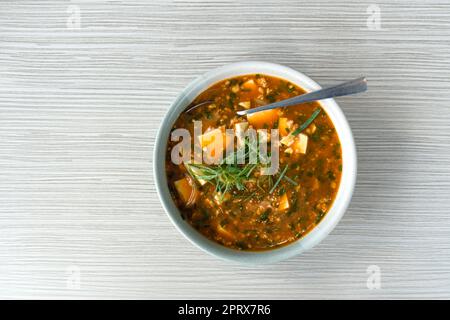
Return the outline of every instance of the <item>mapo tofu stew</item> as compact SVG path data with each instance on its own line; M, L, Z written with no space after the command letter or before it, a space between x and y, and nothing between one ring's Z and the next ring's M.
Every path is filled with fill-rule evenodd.
M265 250L288 244L304 236L318 224L331 207L339 187L342 168L341 148L338 136L331 121L318 102L260 112L245 116L237 116L237 111L256 107L302 94L304 90L289 82L272 76L254 74L236 77L217 83L199 95L179 117L171 130L187 129L192 139L184 148L190 145L192 152L179 163L172 161L173 154L185 151L179 147L181 139L169 138L166 154L166 172L171 195L183 218L206 237L227 247L242 250ZM264 138L267 143L266 158L259 153L253 162L248 161L255 145L250 143L249 136L230 136L227 129L234 129L234 133L252 130L257 131L258 145ZM278 129L277 145L278 149L278 166L274 174L262 174L263 169L268 167L267 157L271 155L272 129ZM201 130L194 130L194 124L201 120ZM196 108L188 110L199 103L204 103ZM201 161L194 159L199 152ZM215 142L215 148L208 147Z

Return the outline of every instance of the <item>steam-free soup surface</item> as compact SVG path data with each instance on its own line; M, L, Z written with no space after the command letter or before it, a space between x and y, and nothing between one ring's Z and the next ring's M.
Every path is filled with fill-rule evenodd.
M246 75L219 82L200 94L187 110L192 106L205 101L212 101L192 111L181 113L172 129L183 128L188 129L194 138L193 120L202 121L203 132L199 140L203 143L207 143L209 133L215 130L233 129L237 126L242 129L278 129L280 137L279 168L275 175L261 175L258 165L196 164L192 162L176 165L171 160L171 151L178 142L169 141L166 153L166 171L170 192L184 219L205 236L227 247L243 250L265 250L290 243L304 236L319 223L331 207L339 187L342 169L341 148L338 137L332 122L318 103L311 103L255 114L249 117L236 115L236 111L251 108L292 97L304 93L302 89L284 80L264 75ZM220 180L228 174L235 178L230 184ZM247 148L246 141L241 141L240 147Z

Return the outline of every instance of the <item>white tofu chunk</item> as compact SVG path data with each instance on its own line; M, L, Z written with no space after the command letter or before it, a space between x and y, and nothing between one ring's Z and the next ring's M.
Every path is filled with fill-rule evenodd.
M202 173L200 169L196 167L187 165L185 163L185 166L187 170L191 175L193 177L194 177L197 182L202 186L206 184L208 182L205 180L197 177L202 175Z
M290 134L286 135L288 136L283 137L280 141L280 143L284 145L289 147L290 146L294 143L295 139L295 136L294 136Z
M296 137L295 142L294 149L299 153L305 154L307 149L308 140L308 136L304 134L301 133Z
M219 205L220 205L229 200L231 197L229 193L222 195L222 193L218 192L216 192L213 197L215 202Z
M290 147L288 148L284 151L284 152L288 154L292 154L293 153L293 149Z
M244 102L239 102L238 105L246 109L249 109L251 106L251 102L249 101L242 101Z

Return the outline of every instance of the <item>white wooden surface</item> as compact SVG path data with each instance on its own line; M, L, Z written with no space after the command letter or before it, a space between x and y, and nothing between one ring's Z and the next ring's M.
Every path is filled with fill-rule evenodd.
M410 1L323 0L309 1L203 1L197 0L149 1L0 1L0 297L177 298L450 298L450 4L448 0ZM214 67L241 60L264 60L285 64L304 72L324 85L366 74L371 88L367 94L338 100L350 122L358 146L359 170L356 191L350 208L339 225L325 241L308 254L268 267L244 267L220 261L201 252L186 241L171 225L157 198L152 175L152 151L158 126L171 101L193 78ZM381 288L369 290L366 284L370 264L381 268ZM380 9L381 31L367 25L367 7L373 3ZM78 30L72 18L78 9L82 19Z

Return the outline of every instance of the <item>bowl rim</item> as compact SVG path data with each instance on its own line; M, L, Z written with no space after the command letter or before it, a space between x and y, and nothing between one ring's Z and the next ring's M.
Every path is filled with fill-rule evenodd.
M289 67L269 62L259 61L245 61L229 64L216 68L205 73L188 84L171 105L165 115L158 130L154 146L153 157L153 171L157 192L164 208L171 221L181 234L193 244L207 253L225 260L248 264L262 264L273 263L293 257L310 249L322 241L336 226L346 211L351 200L356 181L357 167L357 160L356 147L350 127L344 114L333 98L320 101L321 106L333 122L341 144L343 169L337 194L330 209L318 224L303 237L289 244L272 249L260 251L241 251L223 246L204 236L183 219L170 194L165 169L165 159L167 143L172 125L184 109L202 92L215 83L236 76L248 74L259 74L273 76L287 80L308 91L322 88L319 84L304 74Z

